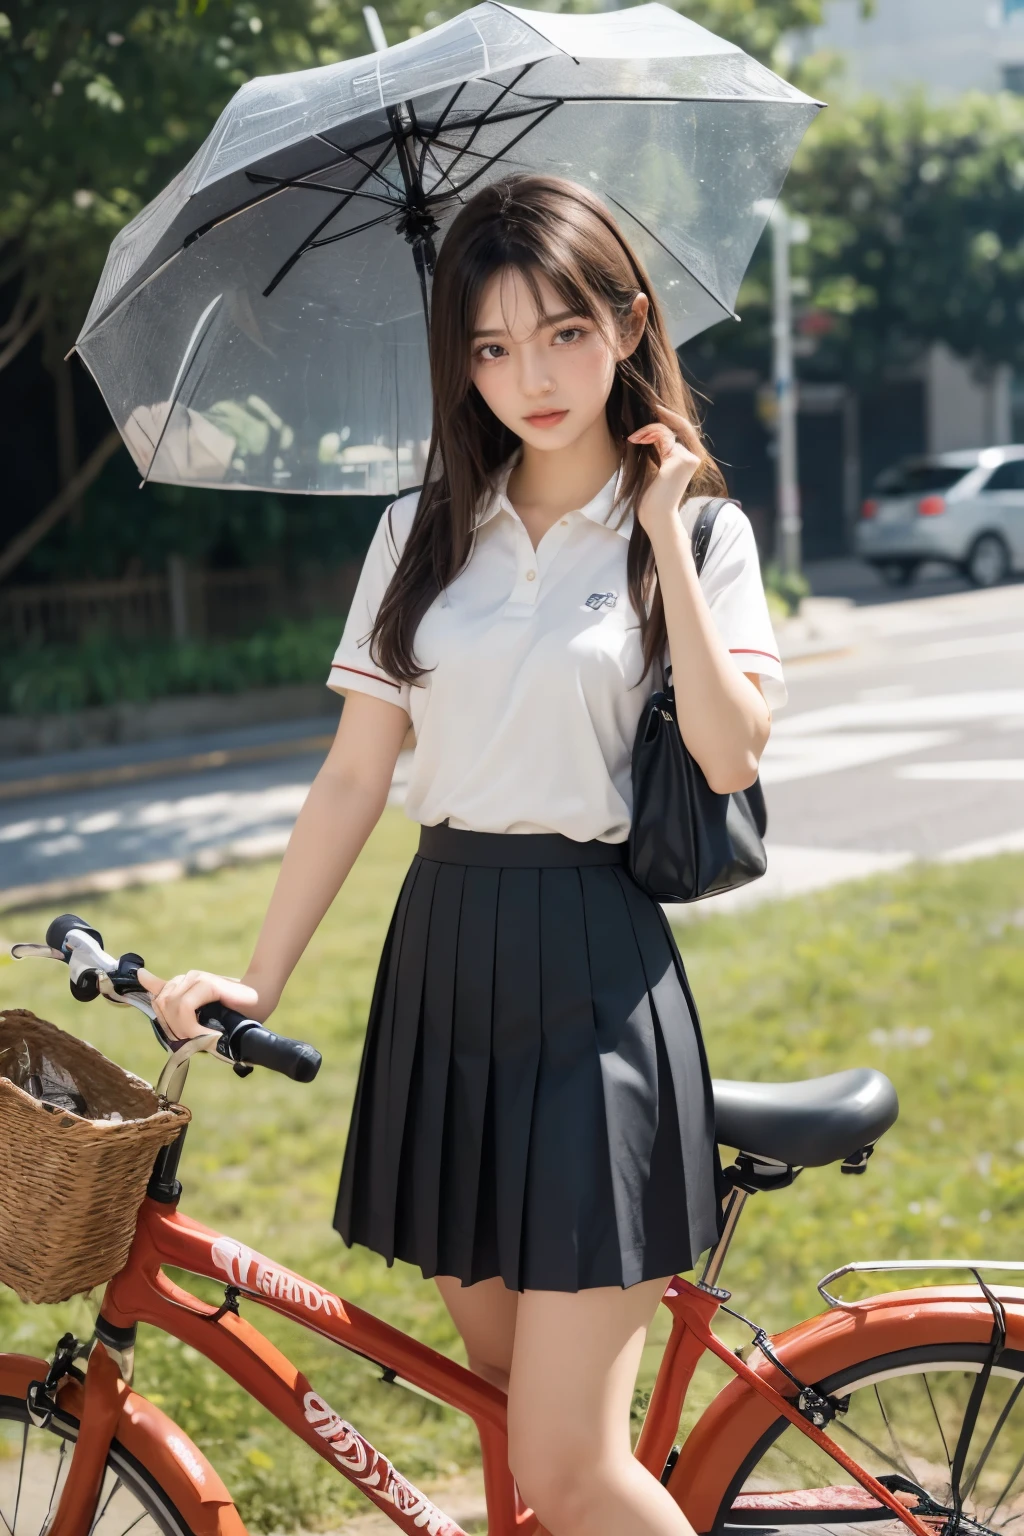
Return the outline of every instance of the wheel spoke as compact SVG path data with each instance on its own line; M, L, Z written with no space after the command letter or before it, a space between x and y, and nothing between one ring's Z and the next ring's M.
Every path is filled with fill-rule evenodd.
M115 1495L123 1486L119 1477L116 1477L113 1485L102 1506L96 1514L90 1528L89 1536L93 1535L106 1513Z
M993 1521L998 1510L1007 1497L1024 1468L1024 1453L1020 1456L1009 1479L996 1501L988 1518L988 1524ZM1011 1524L1013 1519L1021 1518L1017 1515L1006 1521L1005 1524Z
M142 1512L121 1532L121 1536L126 1536L146 1517L145 1512Z
M67 1441L62 1438L54 1480L47 1508L47 1513L44 1523L44 1528L48 1526L52 1513L53 1505L66 1455Z
M905 1457L901 1446L896 1436L885 1408L877 1382L874 1386L874 1393L893 1451L901 1464L901 1468L913 1481L913 1474Z
M23 1429L21 1458L19 1468L12 1525L12 1529L16 1530L23 1483L27 1448L29 1421L26 1419Z
M872 1441L846 1423L840 1424L836 1420L834 1428L850 1436L875 1454L879 1459L897 1472L906 1473L908 1469L896 1461Z
M922 1373L920 1379L924 1386L942 1445L948 1468L952 1472L952 1460L944 1432L929 1383L927 1373Z
M1002 1409L991 1433L966 1484L964 1491L965 1499L971 1494L1004 1426L1024 1387L1024 1377L1014 1387Z

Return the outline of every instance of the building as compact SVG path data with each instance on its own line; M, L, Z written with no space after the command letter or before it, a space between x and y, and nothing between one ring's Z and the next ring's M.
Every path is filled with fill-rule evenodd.
M859 0L831 0L823 25L808 32L794 45L797 55L825 49L843 54L846 79L853 90L893 94L921 85L933 95L952 95L971 90L993 92L1002 89L1024 92L1024 0L876 0L872 14L864 16Z

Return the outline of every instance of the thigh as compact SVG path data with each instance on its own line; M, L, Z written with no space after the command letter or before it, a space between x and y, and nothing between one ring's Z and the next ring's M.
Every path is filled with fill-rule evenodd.
M436 1276L436 1283L447 1308L465 1344L470 1368L496 1385L506 1388L511 1367L520 1293L507 1289L500 1277L465 1286L456 1277Z
M601 1287L575 1292L525 1291L519 1298L510 1383L508 1417L511 1466L557 1463L564 1467L631 1454L630 1409L647 1330L671 1276L627 1287Z

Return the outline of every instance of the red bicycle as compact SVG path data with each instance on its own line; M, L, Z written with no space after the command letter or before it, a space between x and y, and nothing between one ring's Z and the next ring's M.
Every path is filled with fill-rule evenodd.
M817 1536L868 1527L874 1535L1001 1536L1024 1519L1024 1291L989 1285L983 1272L1024 1266L967 1260L847 1264L820 1282L825 1312L771 1338L753 1323L750 1355L743 1359L713 1333L712 1320L731 1298L717 1281L748 1195L784 1187L802 1168L839 1162L845 1172L861 1173L876 1141L897 1116L896 1094L883 1074L863 1069L793 1084L716 1083L719 1139L737 1149L722 1236L696 1285L676 1276L662 1298L672 1315L671 1331L636 1448L638 1459L664 1483L698 1532L724 1536ZM530 1536L538 1521L519 1499L507 1462L504 1393L444 1356L245 1245L189 1219L179 1209L180 1140L157 1159L127 1265L107 1286L91 1341L61 1338L50 1361L0 1354L0 1437L13 1431L7 1460L0 1459L0 1533L81 1536L160 1532L170 1536L243 1536L244 1527L228 1491L198 1445L131 1385L136 1326L143 1321L192 1346L223 1370L411 1536L465 1536L460 1527L407 1480L250 1322L241 1305L268 1308L377 1364L385 1379L426 1393L470 1416L479 1431L490 1536ZM207 1033L174 1048L157 1084L166 1099L179 1100L192 1056L201 1049L245 1072L255 1062L308 1081L320 1063L312 1047L282 1039L228 1009L203 1009ZM70 917L51 923L45 945L16 946L16 955L40 954L69 963L73 993L135 1005L158 1027L149 997L132 978L139 956L113 957L85 921ZM907 1290L846 1303L828 1288L851 1271L916 1268L967 1270L971 1283ZM705 1350L727 1365L733 1376L680 1446L674 1444L687 1387ZM170 1281L165 1264L224 1284L223 1301L215 1307Z

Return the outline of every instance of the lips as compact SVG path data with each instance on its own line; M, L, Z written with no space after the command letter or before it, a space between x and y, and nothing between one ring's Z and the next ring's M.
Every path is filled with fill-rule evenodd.
M532 426L544 428L557 426L568 414L566 409L534 413L524 419Z

